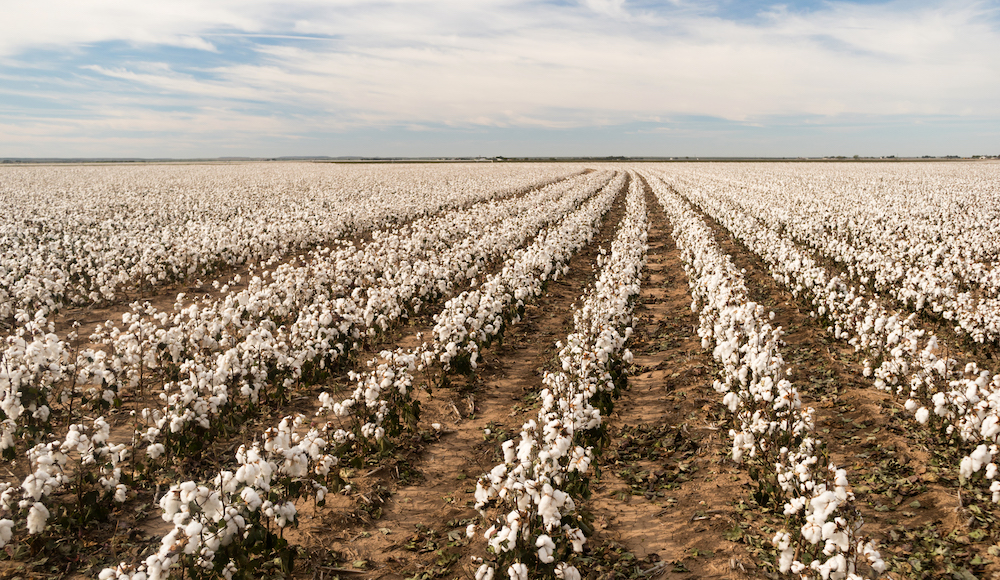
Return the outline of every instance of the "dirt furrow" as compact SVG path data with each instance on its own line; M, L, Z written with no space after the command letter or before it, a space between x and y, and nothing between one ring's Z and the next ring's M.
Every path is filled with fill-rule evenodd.
M717 425L720 417L713 388L714 364L710 354L702 349L696 332L697 314L690 311L691 298L679 251L670 236L671 229L655 197L647 193L650 223L646 273L637 309L631 348L634 358L628 389L616 404L616 411L610 419L612 440L602 463L602 480L591 502L597 525L596 543L604 542L605 555L612 555L618 545L634 557L642 571L658 570L661 578L733 577L733 566L750 566L746 550L728 539L740 518L735 506L746 493L747 475L726 460L726 435ZM633 572L619 562L617 572Z

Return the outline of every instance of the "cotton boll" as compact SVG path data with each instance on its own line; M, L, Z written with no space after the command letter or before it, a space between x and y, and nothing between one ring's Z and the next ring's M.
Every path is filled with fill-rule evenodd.
M27 519L27 526L29 534L38 534L44 531L48 519L50 514L48 509L41 502L35 502L30 509Z
M527 566L523 563L517 562L510 566L507 571L510 580L528 580L528 573Z
M581 580L581 576L577 568L564 562L560 562L556 567L554 572L556 577L563 580Z
M539 536L535 543L535 545L538 549L537 553L540 561L544 563L552 563L554 559L552 554L555 549L555 545L550 536L544 534Z
M9 519L2 519L0 522L0 548L6 545L10 540L12 536L12 529L14 525L13 521Z

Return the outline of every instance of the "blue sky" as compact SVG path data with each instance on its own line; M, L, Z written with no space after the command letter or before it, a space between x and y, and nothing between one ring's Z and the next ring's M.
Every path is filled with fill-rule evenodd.
M312 155L420 156L454 155L557 156L577 155L756 156L1000 154L1000 1L889 1L827 2L587 0L431 0L319 1L224 0L200 1L38 0L5 7L0 29L0 157L193 157Z

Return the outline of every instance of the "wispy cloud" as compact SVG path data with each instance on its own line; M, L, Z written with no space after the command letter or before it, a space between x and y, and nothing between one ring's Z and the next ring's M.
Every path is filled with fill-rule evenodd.
M0 155L41 154L55 146L47 129L71 119L61 134L69 144L83 131L160 133L178 143L202 140L248 146L258 155L275 134L287 138L320 132L439 131L564 130L623 126L632 134L673 135L676 119L703 117L765 130L781 119L800 118L803 128L846 118L955 117L997 121L995 95L1000 93L998 2L834 2L760 3L748 14L747 3L617 0L530 2L523 0L432 0L320 1L221 0L208 4L191 0L151 3L47 1L10 7L0 28L0 75L5 79L0 98L20 103L40 99L60 103L64 112L54 115L43 107L0 105L5 134Z

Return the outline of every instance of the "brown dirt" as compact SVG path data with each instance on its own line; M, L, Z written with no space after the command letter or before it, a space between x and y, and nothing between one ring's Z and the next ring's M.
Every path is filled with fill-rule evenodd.
M617 428L614 434L616 452L609 454L600 484L591 503L599 524L596 539L621 543L639 558L664 564L661 578L737 578L732 565L753 569L745 548L723 538L739 518L733 507L746 493L748 476L725 459L728 436L719 427L718 398L712 387L714 362L696 334L697 315L690 310L691 299L679 252L670 235L670 227L656 199L650 194L646 196L650 220L646 276L635 312L637 320L631 346L634 368L628 387L609 422ZM629 461L626 448L650 442L648 437L633 442L638 427L640 434L667 434L657 441L672 443L660 457Z

